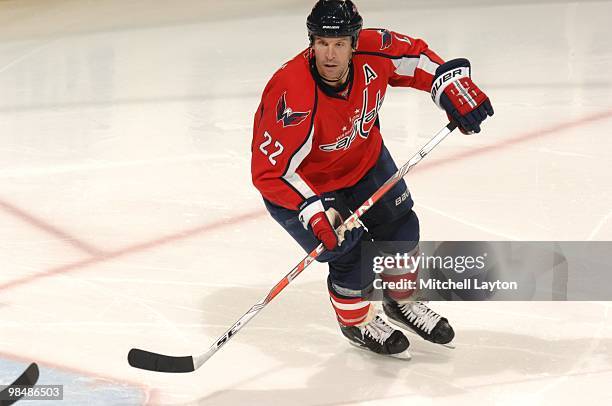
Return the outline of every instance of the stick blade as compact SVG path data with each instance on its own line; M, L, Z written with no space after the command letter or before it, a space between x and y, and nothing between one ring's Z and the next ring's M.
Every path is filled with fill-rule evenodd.
M36 363L31 363L28 367L23 374L18 377L13 384L17 386L31 386L35 385L38 380L39 376L39 369Z
M170 373L182 373L193 372L195 369L192 356L180 356L182 357L169 356L134 348L129 351L128 359L129 364L133 367L145 370Z

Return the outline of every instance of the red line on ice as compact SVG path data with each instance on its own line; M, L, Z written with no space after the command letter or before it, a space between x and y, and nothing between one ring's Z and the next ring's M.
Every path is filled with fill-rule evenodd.
M416 171L427 169L433 167L439 167L470 157L472 157L507 147L516 145L542 137L550 135L599 121L612 118L612 110L608 110L578 119L549 126L544 128L523 133L509 139L503 140L491 145L475 148L446 157L442 160L425 162L414 169Z
M87 267L92 265L156 247L179 240L220 229L263 216L266 212L262 210L249 212L225 220L221 220L189 229L170 234L151 240L128 246L118 250L105 252L95 256L57 267L48 270L43 272L30 275L22 278L9 281L0 285L0 291L26 284L40 279L62 274Z

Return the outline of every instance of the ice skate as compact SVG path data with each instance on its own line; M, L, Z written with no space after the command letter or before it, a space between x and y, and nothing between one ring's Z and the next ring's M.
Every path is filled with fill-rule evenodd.
M352 344L360 348L369 350L376 353L402 359L410 359L411 357L408 351L409 342L405 335L400 331L387 324L380 316L376 316L370 322L362 326L340 326L343 334L349 341Z
M450 348L454 348L454 345L450 344L454 337L454 331L447 319L441 316L432 310L423 303L418 301L402 303L386 298L383 304L384 311L390 322L400 327L416 333L424 339L434 343L443 345Z

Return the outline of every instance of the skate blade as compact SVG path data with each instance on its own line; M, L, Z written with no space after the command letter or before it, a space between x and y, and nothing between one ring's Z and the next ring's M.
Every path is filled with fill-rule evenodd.
M425 341L433 344L440 345L449 349L456 349L455 345L451 342L445 344L441 344L437 343L427 340L422 337L416 332L411 328L400 323L389 317L387 317L387 320L392 324L408 332L417 336Z
M412 358L411 354L409 353L408 349L407 349L401 353L395 354L382 354L376 353L372 351L366 347L360 345L349 340L348 339L349 344L363 351L367 351L369 353L386 357L399 359L404 360L411 360Z

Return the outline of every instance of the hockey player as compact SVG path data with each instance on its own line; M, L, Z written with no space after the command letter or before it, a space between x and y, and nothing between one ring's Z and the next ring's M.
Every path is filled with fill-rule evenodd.
M365 241L413 241L412 255L418 255L419 221L413 209L413 200L403 179L361 218L363 225L354 224L336 231L336 227L377 190L398 169L382 140L378 116L388 85L407 87L429 92L435 103L457 122L462 133L478 133L483 120L494 113L489 99L470 79L470 62L463 58L445 62L421 40L384 29L362 29L362 18L351 0L318 0L307 19L310 46L281 67L266 86L254 118L252 149L252 179L272 217L309 253L321 242L327 249L317 259L329 264L328 287L331 302L342 332L351 343L378 353L403 358L408 356L409 341L403 333L386 323L369 300L374 274L362 276L360 265L360 242ZM383 311L391 322L415 332L425 339L438 344L448 344L454 337L454 331L446 319L415 299L414 291L384 291ZM415 270L402 269L383 273L383 279L398 281L415 278Z

